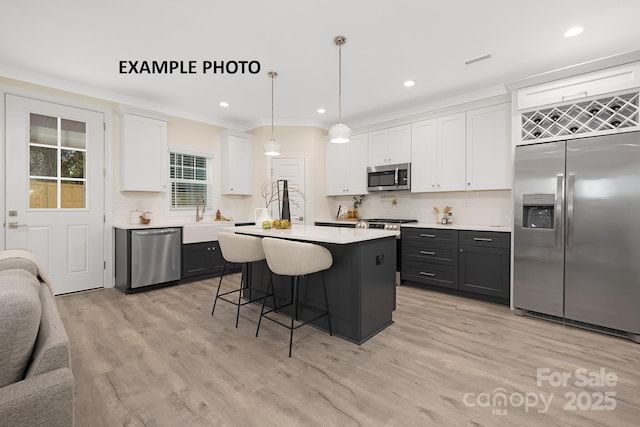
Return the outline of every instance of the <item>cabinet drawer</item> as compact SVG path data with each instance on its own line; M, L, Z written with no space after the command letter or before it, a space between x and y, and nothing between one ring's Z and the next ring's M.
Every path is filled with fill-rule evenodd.
M510 248L510 244L511 236L509 232L495 232L473 231L460 231L459 238L459 244L462 245L481 246L485 247L506 248Z
M517 95L517 110L522 110L545 105L560 103L633 88L640 85L640 64L632 64L607 69L525 88L518 90Z
M452 243L457 243L458 237L458 230L422 228L401 228L401 239L437 242Z
M450 266L428 263L403 260L401 278L405 280L428 284L430 285L454 289L458 289L458 270L457 266Z
M420 262L427 262L454 266L458 264L458 245L437 242L408 240L403 242L402 255L404 259Z

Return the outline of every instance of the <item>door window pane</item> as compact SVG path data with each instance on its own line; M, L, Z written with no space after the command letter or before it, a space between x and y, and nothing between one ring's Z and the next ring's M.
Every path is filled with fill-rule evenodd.
M61 152L61 176L64 178L85 178L85 152L81 151L68 150L62 149Z
M86 149L86 123L65 119L61 119L61 145L65 147L82 149Z
M85 208L85 196L86 190L84 181L62 181L61 188L61 208Z
M55 148L49 148L34 146L30 147L30 176L51 177L57 177L58 150Z
M56 146L58 137L57 132L57 118L33 113L30 113L30 143L32 144L51 145Z
M30 181L30 208L36 209L57 208L57 192L58 186L56 180L32 179Z

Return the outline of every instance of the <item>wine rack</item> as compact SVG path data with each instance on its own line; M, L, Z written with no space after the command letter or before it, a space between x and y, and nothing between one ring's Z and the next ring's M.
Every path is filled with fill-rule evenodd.
M552 107L522 114L521 135L523 141L528 141L559 137L578 134L607 131L612 131L623 128L636 127L640 125L639 108L639 92L618 95L605 97L593 100L567 105Z

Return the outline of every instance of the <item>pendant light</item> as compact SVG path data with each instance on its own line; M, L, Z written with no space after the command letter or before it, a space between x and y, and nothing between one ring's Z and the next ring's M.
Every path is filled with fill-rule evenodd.
M280 144L275 141L274 136L274 79L279 75L274 71L270 71L266 74L271 78L271 136L269 140L264 143L264 154L268 156L276 156L280 155Z
M352 131L348 126L342 123L341 108L341 49L342 45L346 43L346 38L343 36L338 36L334 38L334 43L338 46L339 50L339 112L338 123L331 127L329 131L329 136L330 142L335 143L345 143L350 141Z

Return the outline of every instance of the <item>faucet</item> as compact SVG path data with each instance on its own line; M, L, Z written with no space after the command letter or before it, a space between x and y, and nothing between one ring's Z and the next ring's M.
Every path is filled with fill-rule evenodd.
M199 222L204 219L205 209L205 201L204 196L200 195L196 197L196 222ZM200 213L200 207L202 207L202 211Z

